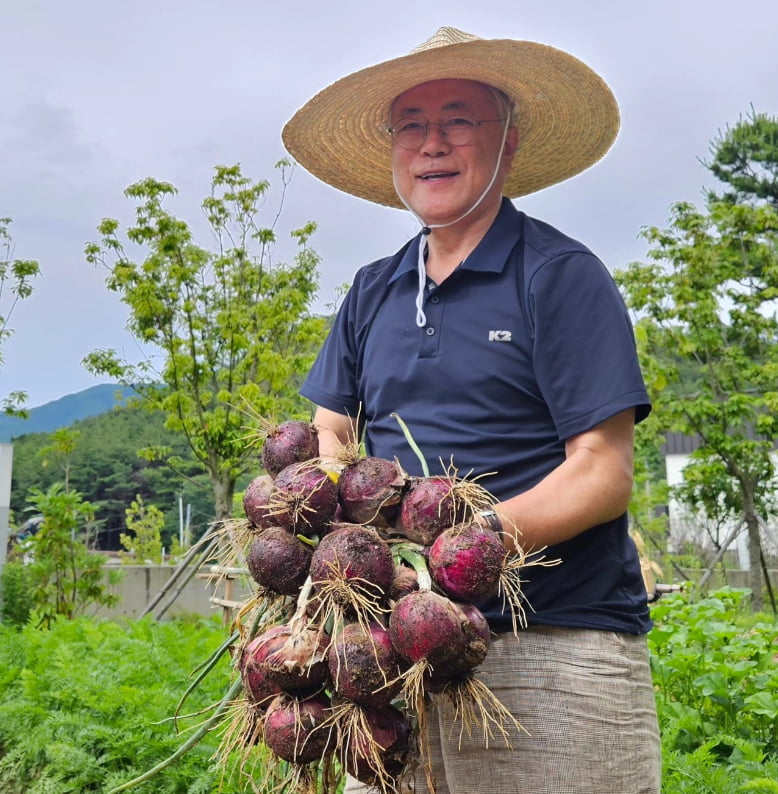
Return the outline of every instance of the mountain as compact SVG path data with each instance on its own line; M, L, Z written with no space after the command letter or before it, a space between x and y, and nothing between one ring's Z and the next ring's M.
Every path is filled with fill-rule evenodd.
M104 413L123 403L135 390L115 384L100 384L77 393L68 395L35 408L30 409L28 418L24 419L0 414L0 443L6 443L19 436L33 433L50 432L70 425L76 421Z

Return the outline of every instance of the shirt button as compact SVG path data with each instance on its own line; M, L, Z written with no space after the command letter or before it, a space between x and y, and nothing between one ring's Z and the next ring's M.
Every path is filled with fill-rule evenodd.
M426 331L426 335L431 336L435 334L435 329L432 327L427 327Z
M438 296L434 296L430 299L433 304L435 304L439 303L440 299Z

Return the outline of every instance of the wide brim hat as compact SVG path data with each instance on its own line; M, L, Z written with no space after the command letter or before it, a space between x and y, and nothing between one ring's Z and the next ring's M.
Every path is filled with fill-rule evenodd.
M450 27L443 27L408 55L383 62L348 75L325 88L296 112L283 129L282 140L292 157L320 180L345 192L386 206L403 208L393 185L391 158L392 139L387 130L391 104L402 92L427 81L451 78L477 81L501 89L515 104L519 146L502 192L512 198L532 193L576 175L597 162L611 146L619 129L619 110L609 86L586 64L564 51L536 42L502 39L485 40Z

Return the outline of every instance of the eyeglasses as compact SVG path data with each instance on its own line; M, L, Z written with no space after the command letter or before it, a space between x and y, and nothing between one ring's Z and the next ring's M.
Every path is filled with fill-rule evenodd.
M473 143L476 137L476 129L485 123L503 122L504 119L473 120L466 117L453 117L440 122L427 122L416 120L402 120L395 125L386 129L396 144L402 148L414 151L419 149L426 139L430 126L438 126L442 137L451 145L461 146Z

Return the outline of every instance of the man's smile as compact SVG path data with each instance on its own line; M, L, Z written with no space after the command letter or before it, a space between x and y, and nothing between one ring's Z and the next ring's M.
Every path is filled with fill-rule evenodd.
M435 171L419 175L418 178L426 181L430 181L454 177L458 175L459 171Z

